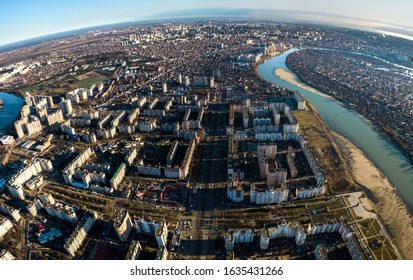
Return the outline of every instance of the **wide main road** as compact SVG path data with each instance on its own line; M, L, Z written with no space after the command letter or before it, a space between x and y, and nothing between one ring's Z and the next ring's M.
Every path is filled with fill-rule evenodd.
M227 179L227 164L228 144L228 140L216 140L214 141L199 143L195 157L191 174L191 179L192 183L200 183L204 184L211 183L216 183L225 182Z
M204 115L202 124L206 132L206 140L198 145L192 168L191 177L191 181L194 183L215 183L226 182L227 178L227 167L228 145L228 139L226 136L226 126L228 123L228 119L227 104L213 104L211 110L213 113L207 111Z
M190 238L189 254L192 259L201 259L201 255L205 252L204 235L204 226L203 224L205 216L206 201L207 195L206 189L202 190L198 190L197 193L193 195L193 202L196 206L195 213L192 220L192 226Z
M192 222L191 238L189 249L189 257L195 259L199 259L214 255L216 239L210 236L211 221L210 219L211 213L221 202L224 189L217 187L227 182L227 169L228 139L226 136L226 126L228 122L228 104L214 104L210 110L204 114L203 121L203 125L207 134L206 140L198 145L191 173L191 180L196 189L198 184L203 187L194 190L191 200L191 207L195 212Z
M215 184L206 184L202 189L196 189L196 193L192 194L192 204L194 205L193 209L195 213L192 220L192 225L190 238L189 253L190 258L195 259L210 258L207 256L215 256L216 241L217 241L215 237L211 235L211 228L213 224L213 219L211 219L213 215L213 210L218 208L223 200L224 195L227 189L217 188Z

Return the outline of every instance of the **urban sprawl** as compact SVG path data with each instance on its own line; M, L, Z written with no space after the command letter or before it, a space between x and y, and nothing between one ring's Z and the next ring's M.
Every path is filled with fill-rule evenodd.
M24 103L9 132L0 139L0 259L382 259L398 259L398 252L382 232L380 221L372 213L364 194L347 186L339 186L341 173L330 168L320 149L306 137L301 120L316 113L299 92L293 92L262 80L255 71L265 60L292 48L318 47L367 52L387 60L407 57L408 48L395 54L392 45L399 42L394 38L380 38L389 42L382 47L370 42L376 40L364 32L305 25L241 22L199 22L193 23L148 25L93 31L0 53L0 89L21 93ZM296 52L289 62L304 61L296 66L299 72L304 69L307 56L321 56L321 50ZM343 62L332 60L319 70L321 80L331 65ZM403 103L406 112L410 103L409 98L395 101ZM319 129L316 123L303 123ZM377 93L382 85L376 84Z

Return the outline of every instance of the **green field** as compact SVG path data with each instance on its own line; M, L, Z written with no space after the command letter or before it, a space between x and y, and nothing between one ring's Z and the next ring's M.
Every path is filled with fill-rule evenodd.
M367 243L377 240L381 245L381 247L373 250L369 245L368 247L369 249L372 254L379 260L396 260L398 259L397 255L393 249L392 245L391 244L388 239L383 236L380 236L376 237L368 238Z
M381 235L381 228L379 223L374 219L368 219L358 222L359 227L361 231L364 235L366 237Z
M43 88L42 84L35 84L21 89L21 90L24 93L29 92L36 93L42 90L43 90Z
M98 76L96 77L95 77L78 81L77 81L74 83L77 87L82 88L89 88L94 84L99 83L106 79L108 79L104 76Z
M313 223L323 223L327 221L333 221L344 218L348 217L347 212L344 210L341 209L336 211L323 213L317 214L311 216L311 219Z

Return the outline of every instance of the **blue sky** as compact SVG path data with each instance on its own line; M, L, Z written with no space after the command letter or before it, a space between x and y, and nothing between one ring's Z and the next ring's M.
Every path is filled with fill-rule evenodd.
M157 14L179 10L206 8L227 8L305 11L310 13L319 12L349 17L362 18L368 20L375 20L409 27L413 27L413 1L409 0L293 0L210 0L206 1L190 0L83 0L0 0L0 7L0 45L48 34L87 27L113 23L144 20L155 18Z

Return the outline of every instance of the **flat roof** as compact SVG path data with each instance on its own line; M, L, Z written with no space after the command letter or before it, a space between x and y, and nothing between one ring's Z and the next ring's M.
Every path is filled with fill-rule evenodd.
M13 139L13 136L9 135L5 135L3 136L2 136L1 140L9 140Z
M10 135L5 135L0 138L0 142L4 145L10 144L13 143L14 139L14 137Z
M121 171L122 169L126 168L126 167L125 163L122 163L119 167L115 173L112 177L110 181L111 182L113 182L117 176Z

